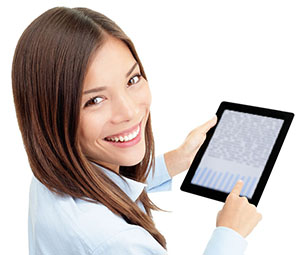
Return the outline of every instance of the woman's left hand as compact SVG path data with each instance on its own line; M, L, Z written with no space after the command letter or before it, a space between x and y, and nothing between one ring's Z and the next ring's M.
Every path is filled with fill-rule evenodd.
M217 117L215 115L213 118L202 125L194 129L190 132L181 146L174 150L166 153L164 155L165 160L168 171L171 177L172 177L180 173L189 168L197 152L205 140L206 138L206 134L210 128L211 128L215 125L217 121Z

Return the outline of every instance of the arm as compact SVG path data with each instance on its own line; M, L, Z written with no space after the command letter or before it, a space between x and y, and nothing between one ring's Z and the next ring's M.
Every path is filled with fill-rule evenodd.
M155 157L155 167L154 176L153 173L153 169L151 169L149 174L147 178L147 186L146 188L147 192L152 192L167 191L171 190L172 186L172 179L166 166L165 161L164 154L163 156L162 154Z
M188 169L195 155L205 139L207 131L216 123L216 116L211 120L191 131L185 140L183 144L176 149L168 152L163 155L160 155L155 158L155 166L154 177L153 174L153 169L151 169L147 179L147 192L163 191L170 190L172 182L172 177Z
M258 213L255 206L250 204L246 198L239 196L244 182L238 182L228 196L222 210L218 213L217 220L217 227L214 231L212 236L204 252L204 255L242 255L246 249L247 245L245 238L253 229L258 223L262 217L260 213ZM188 168L192 162L193 159L198 150L205 140L207 131L216 124L216 118L214 118L201 126L193 130L187 137L183 144L178 149L165 153L164 157L170 176L175 176Z
M245 239L252 231L254 228L262 218L262 214L258 213L255 206L249 203L246 197L240 197L240 193L242 189L243 185L243 181L238 181L234 188L228 196L222 209L218 214L217 219L216 228L205 250L204 255L242 255L246 249L247 243Z
M229 228L225 227L217 227L214 231L208 243L204 252L204 255L240 255L244 254L245 251L247 246L247 241L239 234L233 230Z
M172 185L172 177L180 173L189 168L195 155L205 139L207 131L216 124L217 120L216 115L214 118L190 132L183 144L176 149L168 152L163 155L160 155L155 158L155 170L153 176L153 169L151 169L147 179L147 185L148 183L147 192L170 190Z
M217 117L215 115L213 118L204 124L196 128L190 132L185 140L181 146L174 150L168 152L164 154L165 163L168 170L170 176L173 177L178 174L188 169L190 166L196 154L200 147L203 143L206 137L206 133L207 133L209 129L215 125L217 121Z
M226 199L223 209L218 213L217 220L217 226L205 250L204 255L239 255L243 254L246 248L247 244L245 237L249 234L262 218L261 214L256 212L256 207L248 203L248 200L244 197L239 196L244 182L238 182ZM216 124L217 119L215 116L214 118L190 132L182 145L178 148L164 154L165 166L171 178L189 168L196 153L205 140L207 131Z

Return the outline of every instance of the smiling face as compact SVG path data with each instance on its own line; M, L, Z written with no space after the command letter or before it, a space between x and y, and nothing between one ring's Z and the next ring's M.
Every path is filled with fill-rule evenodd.
M90 159L105 167L118 172L120 166L131 166L139 163L143 158L145 154L145 127L149 115L151 100L151 96L147 81L141 75L138 63L134 58L125 43L115 38L109 36L108 38L95 54L89 67L84 81L80 115L79 132L79 142L84 154Z

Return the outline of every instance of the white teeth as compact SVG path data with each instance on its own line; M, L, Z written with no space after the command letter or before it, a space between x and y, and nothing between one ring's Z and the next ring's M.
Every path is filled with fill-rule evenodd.
M125 142L129 141L133 139L139 134L140 129L139 125L137 129L137 130L132 133L129 134L123 137L123 136L116 137L112 138L106 138L106 140L114 142Z

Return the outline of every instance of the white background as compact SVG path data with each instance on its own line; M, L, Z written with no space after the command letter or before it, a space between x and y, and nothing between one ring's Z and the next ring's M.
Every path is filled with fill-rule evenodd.
M299 132L300 128L298 117L300 113L299 93L300 73L300 3L296 1L267 1L263 0L243 1L120 1L13 1L1 5L1 77L1 133L1 163L0 180L1 196L0 225L1 239L0 254L27 254L27 222L28 196L31 173L16 121L12 95L10 74L12 57L18 38L32 20L48 9L57 6L77 7L81 6L90 8L103 13L115 21L131 38L135 44L147 74L153 97L152 106L152 122L156 145L156 153L159 154L175 148L180 145L191 130L212 117L223 100L294 112L295 117L257 210L263 214L263 219L248 237L248 248L246 254L294 254L299 252L299 187ZM172 212L168 213L160 212L154 214L157 226L167 239L169 255L202 253L214 229L217 212L222 208L222 203L183 192L179 189L186 172L174 178L172 192L152 194L151 198L159 206Z

